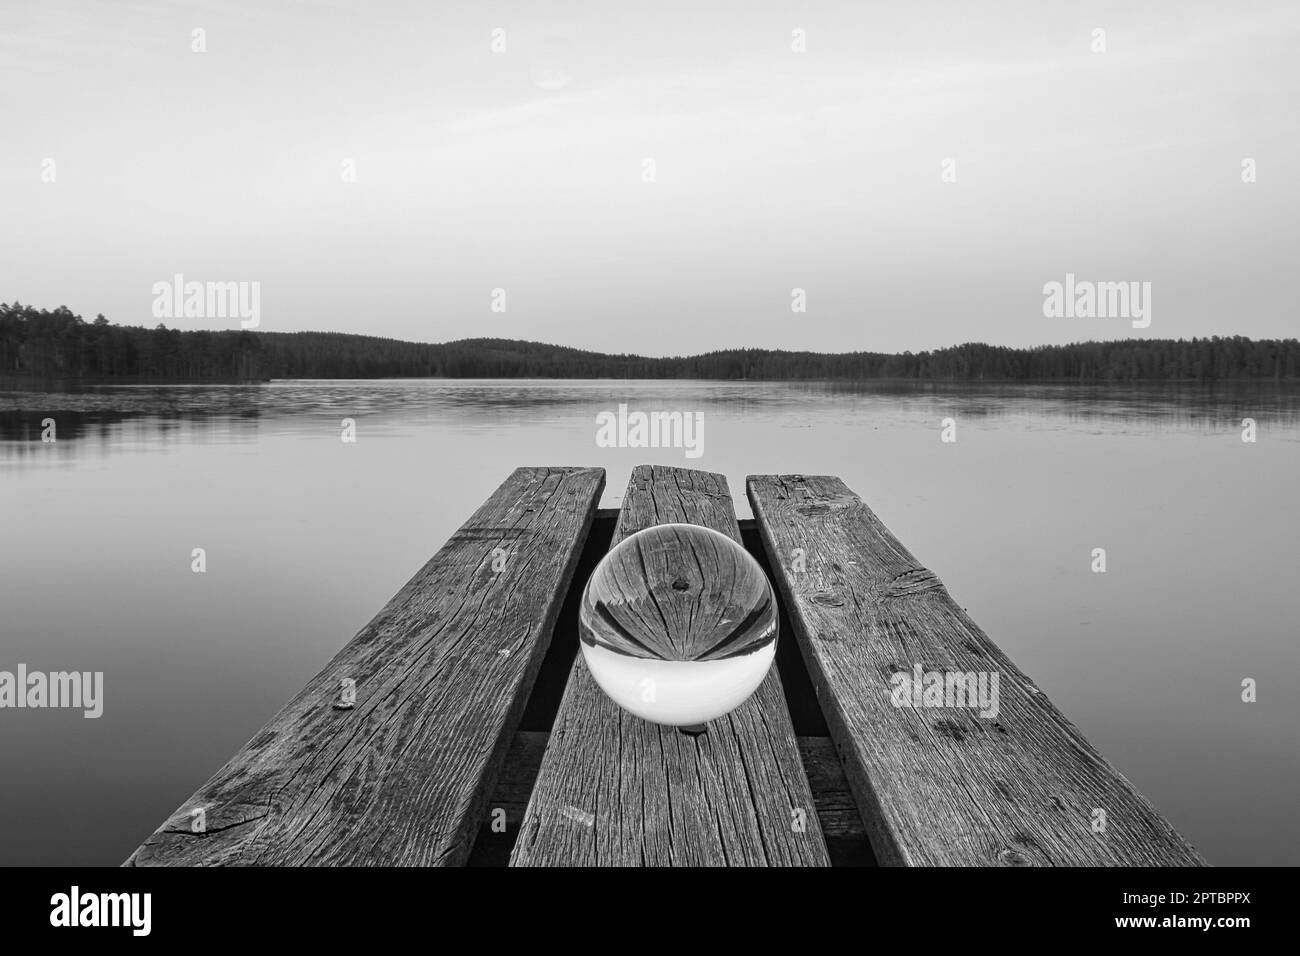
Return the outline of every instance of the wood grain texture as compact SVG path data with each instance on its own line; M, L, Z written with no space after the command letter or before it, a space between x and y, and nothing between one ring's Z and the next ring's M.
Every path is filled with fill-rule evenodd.
M735 711L709 724L707 732L696 737L639 719L622 710L599 689L579 655L573 668L512 857L513 866L560 865L828 865L829 861L806 775L803 770L777 671L773 668L753 696ZM643 528L673 522L700 524L740 540L731 498L723 476L691 470L642 465L634 470L614 537L615 543Z
M661 525L611 551L594 584L593 612L603 624L599 638L585 627L579 638L622 655L641 659L704 662L744 656L772 643L776 636L777 614L775 595L756 562L727 543L733 540L719 533L702 533L680 524ZM625 598L644 587L652 600L640 601ZM597 579L609 590L603 597Z
M936 576L919 564L857 496L835 477L750 476L748 493L764 544L821 705L879 862L891 865L1205 865L1198 853L1081 734L955 603ZM919 665L926 671L999 674L998 714L991 720L968 708L893 706L891 677ZM1093 832L1094 808L1105 811L1105 831ZM802 570L795 570L795 549L802 549Z
M604 487L604 471L596 468L519 468L411 580L286 707L131 856L126 865L458 865L466 862L500 765L511 742ZM342 678L355 680L355 707L335 708ZM190 833L191 809L206 809L206 833ZM505 551L504 567L494 568L494 549Z

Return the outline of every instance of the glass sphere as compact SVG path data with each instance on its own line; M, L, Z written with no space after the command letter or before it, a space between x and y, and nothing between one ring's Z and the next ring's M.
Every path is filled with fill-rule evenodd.
M697 726L727 714L745 701L759 687L775 657L778 622L777 607L771 585L758 563L741 545L717 531L690 524L666 524L647 528L624 539L602 558L585 587L579 615L580 646L587 668L601 689L625 710L648 721L673 726Z

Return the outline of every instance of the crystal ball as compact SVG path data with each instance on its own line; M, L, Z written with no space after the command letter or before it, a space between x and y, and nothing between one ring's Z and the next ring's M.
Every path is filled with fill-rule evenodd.
M584 590L579 617L580 647L589 672L604 692L625 710L648 721L671 726L698 727L739 707L761 684L775 657L779 615L772 587L759 564L741 545L722 533L691 524L662 524L632 534L613 547L595 568Z

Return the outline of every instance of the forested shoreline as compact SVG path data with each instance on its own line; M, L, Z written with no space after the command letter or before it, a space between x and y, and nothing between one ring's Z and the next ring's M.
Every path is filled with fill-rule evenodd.
M741 348L685 357L614 355L530 342L479 338L436 344L330 332L194 331L114 325L101 314L89 323L63 306L53 311L0 302L0 381L75 379L93 381L261 381L280 378L606 378L764 380L1076 381L1090 383L1132 381L1300 380L1300 340L1253 340L1239 336L1184 339L1134 339L1021 349L974 343L915 353L823 353Z

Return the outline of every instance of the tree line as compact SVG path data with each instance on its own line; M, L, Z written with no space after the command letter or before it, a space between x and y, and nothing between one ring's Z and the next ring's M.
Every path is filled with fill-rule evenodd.
M971 343L919 353L824 353L755 349L726 350L685 357L656 358L625 354L613 355L539 343L483 338L433 344L329 332L186 331L111 324L102 314L89 323L63 306L53 311L0 302L0 378L210 381L257 381L275 378L373 378L396 377L506 378L594 378L807 380L1056 381L1101 382L1139 381L1300 380L1300 343L1295 339L1253 340L1239 336L1183 339L1137 339L1017 348Z

